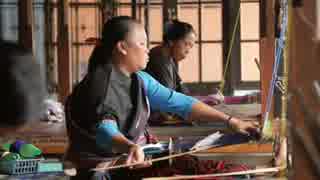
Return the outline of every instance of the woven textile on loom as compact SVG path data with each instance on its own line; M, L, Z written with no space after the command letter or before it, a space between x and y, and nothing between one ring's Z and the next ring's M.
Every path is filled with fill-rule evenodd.
M122 179L139 180L145 177L159 177L164 176L187 175L197 175L202 174L223 173L240 171L249 170L248 166L240 164L236 164L225 161L201 160L193 156L185 156L174 159L171 166L169 165L168 161L164 161L156 163L154 163L151 167L139 169L132 170L124 169L117 170L112 172L113 179ZM212 178L205 178L212 180L233 180L233 177L214 177Z

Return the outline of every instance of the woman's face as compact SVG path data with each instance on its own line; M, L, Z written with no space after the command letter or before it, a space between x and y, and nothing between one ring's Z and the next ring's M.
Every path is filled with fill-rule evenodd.
M132 72L136 72L145 68L148 61L148 53L149 51L147 47L147 38L146 33L142 25L135 25L133 31L129 33L127 38L125 41L127 54L125 55L126 59L127 68Z
M195 33L191 32L185 36L185 38L179 40L173 41L171 45L170 44L171 53L175 61L179 62L180 61L186 58L190 51L194 45L196 37L195 38Z

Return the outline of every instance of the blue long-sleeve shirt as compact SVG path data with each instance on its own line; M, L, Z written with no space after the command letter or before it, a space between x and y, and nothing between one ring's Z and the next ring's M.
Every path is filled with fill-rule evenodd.
M137 72L137 74L143 81L144 87L146 91L146 94L150 104L151 109L155 111L165 112L169 112L177 114L186 119L191 111L193 103L199 102L195 98L179 93L171 89L167 88L160 84L160 83L147 73L142 71ZM102 121L98 126L96 140L97 144L103 144L104 147L109 146L111 142L113 136L120 134L120 133L116 128L115 124L110 121Z
M150 103L151 109L157 111L174 113L179 115L182 117L187 118L191 110L193 104L198 101L194 98L175 91L171 89L167 88L160 84L160 83L147 73L142 71L140 71L136 74L143 80L145 88L147 92L147 97Z

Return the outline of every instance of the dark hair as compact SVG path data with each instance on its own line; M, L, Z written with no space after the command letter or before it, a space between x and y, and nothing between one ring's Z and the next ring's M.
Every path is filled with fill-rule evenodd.
M107 21L104 25L102 33L101 45L96 46L89 60L89 64L88 71L90 72L94 70L97 66L105 64L109 61L112 54L112 52L117 43L118 42L125 39L128 34L132 29L132 25L137 24L139 24L139 22L135 20L128 16L117 16L119 17L114 17Z
M26 121L35 120L39 120L39 116L41 112L45 93L45 87L44 82L40 75L40 68L33 59L32 51L24 48L14 43L2 41L0 39L0 54L1 58L0 65L0 81L3 85L0 89L0 100L1 98L0 109L1 118L0 125L3 126L16 126L24 124Z
M180 40L185 38L186 36L187 35L192 32L194 33L195 32L194 29L191 24L184 22L182 22L177 20L173 20L168 22L164 25L164 27L163 40L165 44L167 44L171 41Z

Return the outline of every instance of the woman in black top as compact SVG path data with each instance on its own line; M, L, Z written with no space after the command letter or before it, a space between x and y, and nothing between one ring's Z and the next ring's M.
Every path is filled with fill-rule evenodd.
M190 24L175 20L166 24L164 29L163 42L162 44L151 49L149 55L149 61L145 71L147 72L160 82L163 85L167 87L182 93L188 94L188 90L183 86L182 81L179 75L178 67L178 63L186 58L190 51L194 45L196 37L195 32L193 28Z

